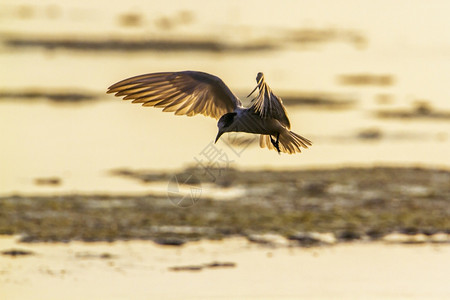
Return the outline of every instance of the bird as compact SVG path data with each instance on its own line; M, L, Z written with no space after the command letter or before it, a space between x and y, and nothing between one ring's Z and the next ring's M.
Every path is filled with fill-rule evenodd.
M172 112L176 115L183 115L192 116L200 114L217 119L218 132L215 140L215 144L225 132L243 132L260 135L259 147L289 154L300 153L302 148L307 148L313 144L310 140L290 130L291 125L281 98L275 95L266 82L263 73L259 72L256 77L257 84L247 97L248 98L258 89L259 93L251 101L248 107L244 107L241 101L218 76L199 71L179 71L177 72L164 72L150 73L127 78L112 85L108 88L107 93L114 93L116 97L121 97L125 100L132 100L132 103L140 103L144 106L163 108L163 112Z

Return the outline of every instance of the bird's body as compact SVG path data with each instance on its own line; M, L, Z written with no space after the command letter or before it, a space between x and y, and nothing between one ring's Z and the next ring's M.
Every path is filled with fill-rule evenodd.
M162 107L164 111L173 112L177 115L185 115L192 116L196 114L201 114L219 119L218 124L219 131L216 138L216 142L224 132L243 132L255 134L260 134L260 146L291 154L301 152L301 148L306 148L313 144L309 140L289 130L290 123L281 99L274 94L264 80L264 74L258 73L257 77L257 85L250 95L258 88L260 92L248 108L244 108L241 101L231 91L220 78L207 73L192 71L184 71L182 72L172 72L154 73L137 76L123 80L109 87L108 93L113 93L117 96L125 96L124 100L133 99L132 103L140 103L144 106Z

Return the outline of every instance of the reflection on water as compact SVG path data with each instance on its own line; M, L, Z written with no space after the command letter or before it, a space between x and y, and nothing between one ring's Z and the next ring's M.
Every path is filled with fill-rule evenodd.
M194 118L180 117L126 103L104 93L111 84L129 76L158 71L199 70L219 75L237 95L245 95L253 88L256 72L263 71L273 91L284 99L294 131L302 133L314 142L313 147L296 156L282 155L252 145L233 160L233 166L240 168L312 168L353 164L399 164L449 167L450 133L448 90L440 79L450 77L449 38L442 35L443 25L447 26L447 18L441 14L450 8L447 1L439 1L431 8L424 2L408 3L408 13L404 15L403 3L345 1L346 5L332 1L308 4L267 2L262 5L202 2L165 1L156 7L136 1L128 4L129 10L105 0L88 3L69 1L16 2L8 0L0 5L0 63L5 71L0 73L0 157L3 168L0 174L0 193L46 191L145 191L142 187L108 176L108 170L120 168L172 170L195 163L194 157L216 136L216 121L199 116ZM34 185L36 178L61 178L61 185ZM419 25L411 15L420 14L422 21ZM53 100L48 103L22 99ZM220 141L218 147L228 148ZM381 18L378 11L386 12Z

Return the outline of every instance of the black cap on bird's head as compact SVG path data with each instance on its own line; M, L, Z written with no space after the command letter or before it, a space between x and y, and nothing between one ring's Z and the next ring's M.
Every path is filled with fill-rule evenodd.
M264 80L264 74L262 72L258 72L256 79L257 84L259 84L261 80Z
M219 120L217 124L217 125L219 129L218 133L216 137L215 142L216 143L223 133L230 131L231 131L229 127L232 125L237 114L236 112L230 112L232 113L227 113L222 116Z

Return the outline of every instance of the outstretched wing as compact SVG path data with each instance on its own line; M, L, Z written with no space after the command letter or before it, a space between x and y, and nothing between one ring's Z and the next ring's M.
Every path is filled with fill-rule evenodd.
M196 114L201 114L219 119L223 114L234 111L237 107L241 107L242 103L231 91L220 78L213 75L201 72L191 71L184 71L180 72L166 72L146 74L129 78L121 81L109 87L107 93L115 93L115 96L125 96L123 100L128 100L133 99L132 103L142 103L143 106L151 106L164 108L162 111L173 112L177 115L183 115L192 116Z
M257 85L253 91L251 92L249 96L258 88L259 89L259 93L256 98L253 99L251 107L255 112L259 114L261 118L272 118L277 120L289 129L290 129L290 122L287 116L287 113L283 105L282 99L275 95L265 81L263 73L258 73L257 78Z

